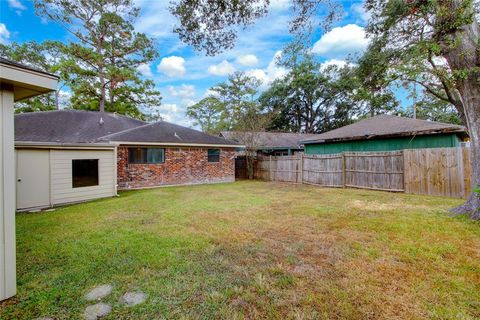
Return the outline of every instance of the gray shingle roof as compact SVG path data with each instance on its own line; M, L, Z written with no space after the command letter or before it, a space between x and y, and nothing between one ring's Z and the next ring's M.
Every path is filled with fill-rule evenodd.
M316 137L319 135L317 134L305 134L293 133L271 132L245 132L229 131L225 131L220 133L225 138L237 141L243 144L247 144L249 139L250 141L254 140L257 149L270 149L274 148L277 149L282 148L301 149L301 145L300 141L303 140ZM253 133L254 138L250 137Z
M458 133L462 135L466 135L466 128L462 126L437 122L387 115L380 115L374 117L359 121L355 123L317 135L317 137L312 139L304 139L302 142L306 144L313 143L320 143L330 141L362 140L377 137L382 137L405 136L443 133L452 132Z
M15 115L15 141L41 142L68 143L92 143L103 136L144 125L147 124L145 122L127 117L111 113L105 113L71 110L61 110L57 111L51 111L27 113L19 114Z
M100 139L105 141L128 142L140 142L155 143L160 142L164 143L195 144L218 145L224 145L239 146L239 143L222 138L206 134L202 132L167 122L161 121L106 136Z
M114 142L163 143L228 145L237 146L236 142L205 134L199 131L180 126L163 121L151 124L138 120L116 114L73 110L60 110L56 111L50 111L19 114L15 115L15 142L57 143L97 143Z

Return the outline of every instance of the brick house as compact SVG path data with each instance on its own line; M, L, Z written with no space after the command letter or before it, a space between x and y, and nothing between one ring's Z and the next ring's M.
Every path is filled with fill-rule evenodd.
M67 110L19 114L15 116L15 139L17 174L17 210L23 210L51 206L117 195L118 190L174 185L233 182L235 178L235 148L239 147L238 143L219 137L208 135L199 131L162 121L154 123L148 123L116 114Z

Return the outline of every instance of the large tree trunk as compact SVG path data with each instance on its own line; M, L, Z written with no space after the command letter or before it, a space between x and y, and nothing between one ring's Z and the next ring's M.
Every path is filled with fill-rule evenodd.
M453 71L457 71L468 75L456 81L456 86L461 96L463 104L463 110L458 110L465 115L467 125L471 141L472 187L480 185L480 82L480 72L478 71L480 67L480 56L478 47L480 36L480 28L476 20L472 24L467 25L447 36L443 44L444 55ZM471 214L472 218L476 219L480 219L480 194L472 193L465 204L454 209L453 212L461 214L466 213ZM455 14L460 6L462 0L454 0L449 2L452 7L450 13ZM453 45L451 40L456 40Z

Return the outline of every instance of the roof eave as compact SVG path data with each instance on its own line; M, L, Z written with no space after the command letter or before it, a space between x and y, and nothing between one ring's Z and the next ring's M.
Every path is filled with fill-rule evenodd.
M27 147L50 148L88 148L92 149L101 148L107 148L111 149L116 147L116 145L111 143L67 143L51 142L29 141L15 141L15 147Z
M117 145L132 145L155 146L165 146L174 147L178 146L199 147L211 147L232 148L245 148L245 146L243 145L218 144L208 143L189 143L167 142L152 142L132 141L110 141L110 143L113 143Z
M407 136L428 135L441 134L454 133L459 134L463 136L468 136L467 132L463 129L453 128L448 128L446 129L442 129L428 130L412 132L405 132L392 134L380 135L375 135L357 136L340 138L322 139L311 140L299 141L303 144L314 144L330 142L350 141L367 140L375 138L382 138L403 137Z

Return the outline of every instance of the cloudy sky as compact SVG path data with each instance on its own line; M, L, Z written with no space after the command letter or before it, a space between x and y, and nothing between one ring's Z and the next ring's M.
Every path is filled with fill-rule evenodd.
M223 81L234 71L241 70L262 80L264 89L274 79L283 75L286 71L274 64L276 57L291 39L288 33L288 23L290 16L288 0L271 0L270 14L240 33L235 48L214 57L208 57L183 44L171 30L176 22L167 9L169 0L135 0L141 9L141 16L136 23L136 29L156 38L156 45L160 58L148 65L144 65L139 69L143 76L154 80L163 97L162 105L159 110L165 120L188 126L192 123L185 115L186 107L204 97L208 88ZM368 43L363 28L368 18L362 7L362 1L343 1L343 18L336 21L329 32L323 33L319 30L313 36L312 50L324 64L341 64L348 55L358 53L365 49ZM72 37L58 25L35 16L31 1L26 0L0 0L0 43L32 41L54 40L69 41Z

